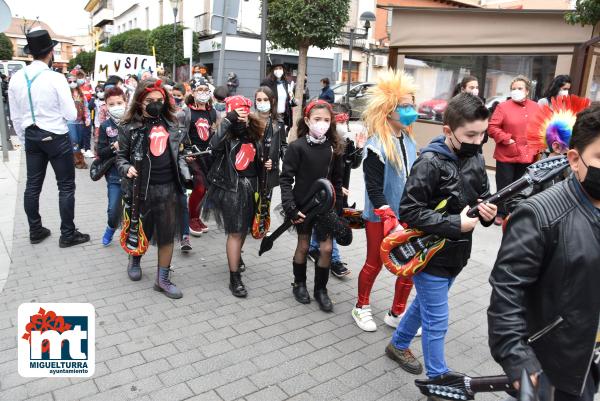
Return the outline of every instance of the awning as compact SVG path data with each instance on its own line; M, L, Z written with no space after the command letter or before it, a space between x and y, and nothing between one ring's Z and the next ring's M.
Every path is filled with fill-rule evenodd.
M491 54L571 54L575 46L591 38L593 29L591 26L569 25L564 20L564 10L509 10L487 9L445 9L402 7L394 7L393 11L390 47L397 47L400 54L476 54L480 53Z

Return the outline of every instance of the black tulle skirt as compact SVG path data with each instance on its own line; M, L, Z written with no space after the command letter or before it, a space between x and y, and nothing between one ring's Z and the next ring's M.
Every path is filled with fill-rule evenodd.
M146 197L141 206L143 225L146 235L153 245L161 246L174 243L174 239L180 237L181 225L182 205L180 201L181 194L174 183L165 184L149 185Z
M245 234L249 233L251 229L256 207L254 199L258 184L258 177L239 177L237 188L235 192L231 191L227 191L213 185L209 189L207 193L202 211L202 215L203 219L207 219L214 218L218 226L224 230L226 234L233 233L241 233Z

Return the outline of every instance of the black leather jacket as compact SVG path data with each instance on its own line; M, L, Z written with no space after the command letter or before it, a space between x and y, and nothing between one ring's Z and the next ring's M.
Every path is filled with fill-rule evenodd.
M489 343L492 355L512 380L519 379L523 368L531 373L543 370L554 386L563 391L576 395L580 394L592 360L599 325L600 303L600 211L594 207L572 174L568 179L522 202L511 216L490 279L492 294L488 311Z
M271 189L279 185L280 164L280 160L283 160L287 146L285 127L284 123L274 120L271 124L271 119L269 119L263 136L260 145L264 148L265 144L264 142L268 135L270 138L270 145L269 156L266 158L272 160L273 166L267 175L267 179L268 187Z
M149 142L147 138L147 133L148 129L144 124L137 122L133 122L129 124L119 125L119 150L117 153L116 165L121 176L125 178L130 167L134 165L134 153L132 150L139 141L144 141L142 148L144 153L141 173L142 179L142 183L140 195L141 199L145 199L146 194L150 179L149 175L151 164L150 158L148 154L149 150ZM182 152L183 148L183 143L187 141L187 132L176 124L167 121L166 123L169 134L169 149L172 161L177 169L177 187L183 193L184 190L183 183L191 179L190 173ZM132 180L124 178L122 187L123 197L128 202L131 198L131 184Z
M443 136L434 139L431 144L424 148L412 168L404 189L399 208L399 220L408 224L410 228L418 229L428 234L436 234L446 239L446 244L428 263L424 271L435 276L454 277L458 275L470 258L472 232L461 233L461 223L460 214L467 205L474 206L478 200L489 196L489 184L483 157L480 153L468 158L458 158L443 143ZM443 199L448 199L445 216L434 210ZM480 220L483 226L488 226L493 223Z
M235 161L238 149L242 143L239 139L230 137L228 133L232 125L231 121L227 118L223 118L220 123L216 132L210 139L210 147L212 151L213 162L207 178L210 184L227 191L236 192L238 187L239 176L235 166ZM257 154L262 154L261 143L256 143L257 150Z

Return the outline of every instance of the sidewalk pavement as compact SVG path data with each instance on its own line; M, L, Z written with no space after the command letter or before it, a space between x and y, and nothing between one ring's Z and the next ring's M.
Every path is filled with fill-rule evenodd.
M13 244L13 231L15 212L15 205L19 184L18 182L20 174L22 152L17 150L9 152L9 162L0 162L0 199L2 199L2 206L0 209L0 292L2 291L7 279L11 262L11 256Z
M382 322L392 300L395 278L384 269L374 285L371 302L378 328L375 333L366 333L357 328L350 313L356 299L357 277L365 257L365 232L354 230L354 244L340 250L353 274L346 280L330 279L329 290L335 305L334 314L321 312L314 301L309 305L300 305L293 299L290 285L292 281L291 262L296 238L288 233L278 240L274 249L261 257L257 257L259 242L248 238L243 256L249 270L243 276L249 292L248 299L234 299L228 288L224 234L211 223L209 233L193 240L194 251L187 256L175 251L173 281L183 290L184 298L173 301L152 290L157 252L153 247L143 261L143 279L137 283L129 281L124 270L128 259L117 244L102 248L101 238L106 222L106 181L91 182L87 170L77 170L76 223L82 232L91 234L92 242L64 250L58 247L59 223L57 192L54 176L49 167L41 199L41 209L44 225L52 230L52 236L34 247L29 244L26 218L22 207L25 171L22 159L16 201L4 207L15 211L12 260L7 282L0 296L0 400L12 401L27 400L171 400L358 400L407 401L424 400L412 382L417 376L405 373L383 354L393 331ZM91 378L25 379L17 373L17 307L24 302L91 302L96 308L96 374ZM487 343L486 311L490 290L487 280L499 245L501 233L499 227L479 228L476 233L472 259L450 291L451 321L447 338L446 355L451 368L474 376L500 374L502 369L491 360ZM359 168L351 175L351 200L363 205L362 172ZM478 400L503 399L502 394L480 394ZM415 354L422 359L420 340L413 344ZM309 288L312 289L312 264L309 263ZM279 204L279 193L275 192L273 205ZM281 220L273 214L273 228Z

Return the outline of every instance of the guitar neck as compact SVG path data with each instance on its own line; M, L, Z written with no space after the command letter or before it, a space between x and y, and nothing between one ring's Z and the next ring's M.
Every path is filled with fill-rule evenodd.
M487 203L497 204L511 198L517 194L524 189L531 185L531 180L528 176L524 176L519 179L511 184L485 199L483 201ZM466 214L470 217L474 217L478 216L478 210L477 206L473 206Z
M513 389L512 385L509 380L507 376L485 376L483 377L469 378L465 379L465 384L468 389L472 394L482 392L495 392L511 390Z

